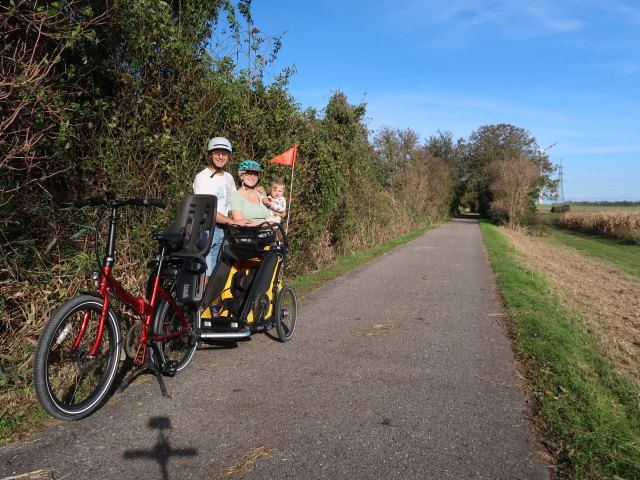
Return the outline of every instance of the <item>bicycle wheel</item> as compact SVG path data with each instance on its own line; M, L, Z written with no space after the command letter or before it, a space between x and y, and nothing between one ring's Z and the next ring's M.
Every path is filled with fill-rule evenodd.
M33 374L36 397L45 411L54 417L63 420L71 420L83 418L97 409L106 398L117 372L119 356L120 335L118 321L114 312L110 308L97 355L90 355L96 338L103 304L103 299L83 294L66 302L56 310L46 325L39 338L34 355Z
M285 342L291 339L295 331L297 314L297 299L294 291L292 287L286 284L277 295L275 311L275 325L277 334L280 341Z
M166 369L170 369L171 373L179 372L185 368L192 359L197 347L197 342L190 330L183 334L167 340L157 342L158 349L162 356L161 363L162 368ZM166 299L162 298L158 302L153 319L153 330L154 335L161 335L178 331L185 328L177 314ZM199 312L196 304L187 304L182 306L181 310L183 314L189 322L191 328L193 328Z

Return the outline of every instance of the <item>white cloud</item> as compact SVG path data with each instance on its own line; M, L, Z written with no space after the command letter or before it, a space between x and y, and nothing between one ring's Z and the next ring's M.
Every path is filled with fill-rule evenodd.
M593 70L602 70L614 72L614 73L626 76L632 76L636 75L640 73L640 63L636 60L619 60L615 61L589 65L589 68Z
M562 33L577 30L587 25L585 21L575 18L561 18L565 16L548 5L534 4L520 4L523 9L523 13L528 13L543 32L554 33Z
M446 2L439 0L382 0L378 3L386 13L385 17L394 19L392 24L423 28L445 28L441 34L449 40L458 36L471 36L482 27L488 26L497 30L510 37L525 38L567 33L580 30L607 17L623 23L640 24L640 7L637 2L629 0L565 0L561 2L554 0L450 0Z

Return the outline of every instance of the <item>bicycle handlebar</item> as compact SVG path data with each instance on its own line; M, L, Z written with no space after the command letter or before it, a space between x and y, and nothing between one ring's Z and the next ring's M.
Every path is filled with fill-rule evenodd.
M127 205L150 206L163 209L166 208L167 204L166 200L155 198L136 198L125 200L117 200L108 196L106 199L102 198L94 197L83 199L73 201L73 205L78 208L81 208L87 206L97 206L102 205L113 208L116 208Z
M134 200L134 204L155 207L164 209L167 205L167 201L163 199L155 198L139 198Z

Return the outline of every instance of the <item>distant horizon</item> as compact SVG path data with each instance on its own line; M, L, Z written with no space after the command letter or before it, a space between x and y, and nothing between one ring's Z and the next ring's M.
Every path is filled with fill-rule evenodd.
M544 199L542 204L564 203L571 202L577 203L582 202L590 202L592 203L607 202L611 203L616 202L625 202L640 203L640 198L634 199L612 199L612 197L605 199L596 199L593 197L583 198L578 200L565 198L564 202L557 200Z

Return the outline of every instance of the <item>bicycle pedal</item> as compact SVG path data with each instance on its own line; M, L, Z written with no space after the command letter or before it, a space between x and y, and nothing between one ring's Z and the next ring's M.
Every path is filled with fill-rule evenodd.
M166 363L163 369L163 374L167 375L168 376L174 376L177 372L178 362L174 361L171 361Z

